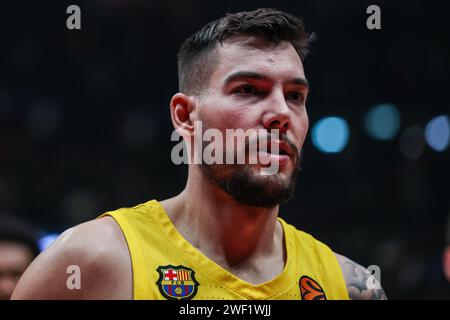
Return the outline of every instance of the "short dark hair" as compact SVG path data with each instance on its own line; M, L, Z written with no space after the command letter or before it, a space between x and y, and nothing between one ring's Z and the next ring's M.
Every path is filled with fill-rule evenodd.
M32 226L27 222L15 216L10 215L0 214L0 242L11 242L24 245L29 249L34 259L39 253L39 249L37 241L38 237L38 231Z
M315 35L307 33L301 20L294 16L284 12L273 9L265 8L261 8L253 11L247 11L235 13L229 13L224 17L209 23L185 40L178 53L178 63L179 91L188 94L199 94L209 80L215 64L215 57L211 53L219 42L221 45L223 41L230 37L244 35L260 37L269 42L277 44L282 41L288 41L292 43L300 58L303 61L309 52L309 46Z

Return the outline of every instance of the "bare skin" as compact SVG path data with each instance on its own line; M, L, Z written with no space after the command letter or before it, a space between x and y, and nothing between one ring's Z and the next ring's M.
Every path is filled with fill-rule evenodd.
M306 111L306 100L308 88L301 60L290 43L284 42L277 45L269 45L259 39L251 37L235 37L224 42L224 46L217 48L217 66L211 76L206 95L198 96L178 93L173 96L170 105L172 123L188 144L195 135L193 122L200 120L224 132L227 128L256 129L280 129L301 151L308 129L308 119ZM269 208L250 207L240 204L204 176L197 165L189 165L188 181L182 194L160 202L177 229L189 242L212 260L245 281L256 285L274 278L283 271L286 260L282 227L277 221L279 205ZM111 218L103 218L75 227L67 232L32 264L19 283L13 295L14 299L132 299L132 272L128 249L120 229ZM66 286L66 267L72 264L80 265L82 275L82 290L68 290ZM289 179L295 167L292 159L280 167L278 179ZM253 175L260 175L260 166L256 164L251 167ZM267 183L277 183L273 178L267 178ZM230 77L240 73L248 73L246 76ZM343 260L342 266L348 266L348 262ZM351 297L358 297L357 293L352 293ZM247 76L251 72L254 76Z
M66 231L29 266L17 285L11 299L34 299L41 300L52 299L75 300L84 299L132 299L132 277L131 262L126 242L119 227L112 218L106 217L101 219L87 222L79 225ZM68 289L67 282L70 274L66 273L67 268L72 265L79 266L81 273L81 289Z
M237 203L230 203L224 206L219 210L213 207L215 199L210 199L211 203L204 199L201 203L192 203L189 199L189 195L186 191L176 197L161 203L177 228L185 238L205 255L240 278L252 284L259 284L274 278L283 270L286 258L283 243L283 233L281 225L274 219L268 219L249 208L245 215L236 212ZM198 212L194 219L189 213L190 212ZM222 217L227 216L226 222ZM265 215L271 215L268 211ZM205 215L203 218L200 212Z
M337 254L335 254L341 267L347 287L348 293L351 300L387 300L387 297L380 283L376 281L377 289L368 288L367 281L371 275L369 271L365 268L344 256Z

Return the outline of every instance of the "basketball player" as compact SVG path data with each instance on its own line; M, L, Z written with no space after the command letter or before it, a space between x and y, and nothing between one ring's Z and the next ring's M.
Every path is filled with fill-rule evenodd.
M308 118L305 104L309 89L302 63L307 54L311 37L305 30L301 21L291 15L270 9L259 9L254 11L231 14L210 23L185 41L178 54L179 92L170 100L170 112L173 125L187 143L195 137L194 121L202 121L204 127L217 129L224 133L226 129L249 129L280 130L279 154L266 153L265 157L279 162L279 171L272 175L261 175L261 164L190 164L186 188L179 194L163 201L152 200L136 206L105 213L97 219L77 226L64 232L57 241L35 260L21 279L13 295L14 299L314 299L386 299L381 286L370 287L369 273L365 268L334 252L327 246L278 217L279 205L292 198L302 148L308 129ZM72 265L79 266L80 287L74 289L67 285L67 268Z

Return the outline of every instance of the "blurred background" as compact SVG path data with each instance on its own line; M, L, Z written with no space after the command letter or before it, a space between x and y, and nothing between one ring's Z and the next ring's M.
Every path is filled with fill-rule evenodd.
M390 299L450 299L450 287L444 272L443 254L450 237L448 217L450 212L450 120L450 41L450 10L444 1L367 1L363 0L333 1L317 0L293 1L107 0L42 2L18 0L3 0L0 4L0 213L26 220L36 228L41 249L65 229L96 217L105 211L138 204L154 198L161 200L173 196L184 188L188 168L172 164L169 151L177 143L169 141L172 130L168 107L171 96L177 92L176 54L183 40L207 22L230 12L266 7L273 7L302 17L308 31L315 31L318 37L305 63L305 73L311 84L308 108L311 129L304 149L304 159L295 200L281 208L280 215L296 227L312 234L338 252L365 266L375 264L381 266L381 283ZM368 30L366 9L371 3L381 7L381 30ZM72 3L81 7L81 30L68 30L66 9Z

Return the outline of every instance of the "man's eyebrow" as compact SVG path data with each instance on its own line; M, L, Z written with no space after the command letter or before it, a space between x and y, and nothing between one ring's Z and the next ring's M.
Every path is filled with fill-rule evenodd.
M287 82L297 85L303 86L307 88L308 90L310 86L308 80L305 78L295 78L290 81Z
M262 74L250 71L238 71L236 72L231 74L227 76L224 82L226 84L227 84L238 79L245 78L250 78L256 80L262 80L267 78L262 75Z
M253 79L256 80L263 80L268 79L268 78L261 74L256 72L248 71L238 71L234 73L233 73L226 77L225 81L224 82L225 85L229 83L238 79L247 78ZM305 78L300 77L296 77L286 82L288 83L303 86L307 88L311 87L310 86L308 80Z

